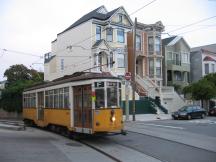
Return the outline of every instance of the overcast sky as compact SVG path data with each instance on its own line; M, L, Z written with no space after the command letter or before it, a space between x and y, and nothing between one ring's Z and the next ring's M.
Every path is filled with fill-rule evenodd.
M152 1L153 0L0 0L0 81L4 79L3 77L4 71L12 65L17 64L22 64L35 69L43 71L43 60L39 57L51 50L51 42L55 39L58 34L72 24L82 16L102 5L104 5L110 11L120 6L125 8L129 15L138 9ZM156 0L156 1L132 15L131 16L132 21L136 16L138 21L146 24L153 23L160 20L164 24L166 31L173 35L178 35L183 36L190 46L192 47L216 43L216 17L181 30L178 30L174 32L169 32L180 27L197 22L201 20L216 16L216 0ZM168 35L163 35L164 39ZM1 50L5 49L10 51ZM16 52L10 52L12 51L18 51ZM19 52L25 52L23 53L17 53Z

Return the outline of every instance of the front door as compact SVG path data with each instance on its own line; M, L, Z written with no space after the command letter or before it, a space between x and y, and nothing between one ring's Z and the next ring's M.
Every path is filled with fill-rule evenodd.
M38 120L42 120L43 122L44 118L44 92L42 91L43 92L38 92L37 95L37 99L38 97L37 102L37 108L38 116Z
M73 87L74 101L74 125L76 128L80 128L81 129L76 129L80 131L78 132L83 132L87 133L89 129L93 128L92 127L92 110L91 89L91 85L85 85L81 86L77 86ZM87 129L87 132L86 131Z

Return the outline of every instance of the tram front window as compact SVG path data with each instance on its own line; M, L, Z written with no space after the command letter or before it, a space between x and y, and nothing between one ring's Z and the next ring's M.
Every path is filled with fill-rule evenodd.
M96 97L95 106L97 108L104 108L105 106L104 90L105 89L96 89L95 92Z
M107 88L107 106L110 107L117 107L118 103L117 90L117 84L116 86L108 87Z

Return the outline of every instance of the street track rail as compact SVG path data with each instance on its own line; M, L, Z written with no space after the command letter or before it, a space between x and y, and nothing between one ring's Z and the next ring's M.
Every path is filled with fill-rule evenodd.
M89 143L82 140L78 140L79 143L80 141L80 143L85 145L97 151L98 152L99 152L104 155L116 162L122 162L122 161L118 159L110 154L109 154L106 152L100 149Z

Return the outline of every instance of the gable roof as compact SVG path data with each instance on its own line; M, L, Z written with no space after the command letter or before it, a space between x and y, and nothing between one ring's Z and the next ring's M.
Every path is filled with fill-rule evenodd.
M192 48L191 47L191 52L195 52L198 51L203 50L211 52L216 53L216 44L211 44L209 45L200 46Z
M164 45L169 46L173 46L174 45L182 39L188 48L190 48L190 47L183 37L179 36L172 36L174 37L166 38L168 39L163 42L163 41L162 39L162 43L166 42L165 43Z
M167 45L174 39L178 36L173 36L171 37L167 37L169 38L162 39L162 44L166 46Z
M58 34L58 35L63 33L83 23L91 19L104 20L108 20L120 7L117 8L111 11L106 13L106 14L99 12L103 9L107 10L106 9L105 6L101 6L83 16L78 20L62 32Z
M216 63L216 60L209 56L207 56L202 60L205 61L215 61Z

